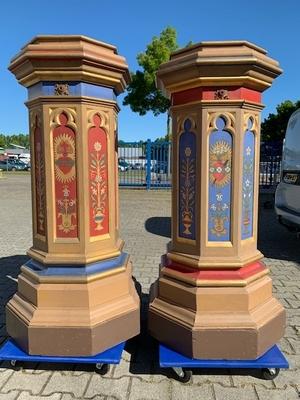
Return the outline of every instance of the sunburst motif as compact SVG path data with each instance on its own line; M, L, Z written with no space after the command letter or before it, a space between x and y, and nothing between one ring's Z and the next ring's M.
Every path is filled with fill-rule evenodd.
M214 185L218 187L224 187L230 182L231 178L231 160L232 152L230 144L224 140L220 140L210 146L209 157L209 176L210 182Z
M54 155L55 175L58 181L65 183L71 182L75 177L75 142L73 138L67 133L63 133L56 137L54 141Z

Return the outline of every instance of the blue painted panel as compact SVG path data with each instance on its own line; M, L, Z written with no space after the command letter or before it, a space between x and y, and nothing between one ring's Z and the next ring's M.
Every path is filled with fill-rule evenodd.
M178 167L179 175L179 198L178 221L179 237L194 240L196 239L196 210L195 206L196 198L196 134L190 131L191 127L191 123L188 118L184 123L184 132L180 135L179 142L179 163Z
M231 190L232 172L231 168L232 160L232 137L230 133L224 130L225 123L222 118L218 118L217 123L217 130L210 134L209 143L209 193L208 216L208 240L216 242L223 241L230 241L231 235Z
M17 345L11 338L0 348L0 360L12 360L28 362L67 363L89 363L93 364L97 363L114 364L119 364L121 357L125 345L125 341L103 352L93 356L78 356L72 357L50 356L30 355L26 353L21 349Z
M254 184L255 155L255 137L254 133L249 130L247 130L244 135L243 154L243 166L242 189L242 216L241 225L242 239L246 239L253 236L253 206Z
M125 264L128 254L123 252L119 257L109 259L104 261L83 265L73 266L75 265L45 265L38 262L32 259L28 261L25 265L36 273L40 276L69 276L84 277L117 268Z
M116 96L112 88L105 87L89 83L81 82L61 82L64 83L68 83L69 96L85 96L99 98L103 99L116 101ZM28 88L28 100L41 96L55 96L55 86L58 82L40 82Z
M165 368L172 367L188 367L193 368L197 367L204 368L275 368L288 368L289 366L288 362L280 350L276 345L274 346L264 354L255 360L220 360L198 359L193 359L185 356L161 344L159 345L159 351L160 366Z

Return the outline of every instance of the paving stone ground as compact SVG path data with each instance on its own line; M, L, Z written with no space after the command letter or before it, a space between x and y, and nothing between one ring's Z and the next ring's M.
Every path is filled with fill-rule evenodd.
M285 336L279 344L289 360L291 368L286 371L282 371L274 381L263 381L253 371L235 370L195 370L191 383L181 384L172 379L168 371L158 368L156 343L146 334L145 323L145 313L149 288L158 276L158 267L160 259L170 238L170 191L122 190L120 191L121 225L121 236L126 242L125 250L131 254L134 267L134 276L141 286L143 306L143 333L127 344L120 365L112 367L108 374L104 376L95 373L91 366L69 365L29 364L21 370L14 370L4 361L0 366L0 400L74 400L78 399L151 400L163 399L177 400L186 399L225 400L229 399L250 400L288 400L299 399L300 385L300 241L294 233L289 232L278 224L272 208L260 208L259 227L259 248L266 256L265 261L271 270L276 295L284 305L287 311L287 327ZM29 175L11 174L0 180L0 341L5 341L5 305L16 289L16 280L20 266L27 260L26 251L31 245L31 210L30 179Z

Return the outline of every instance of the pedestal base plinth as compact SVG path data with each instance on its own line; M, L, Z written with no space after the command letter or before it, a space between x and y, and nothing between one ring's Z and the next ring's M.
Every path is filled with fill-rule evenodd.
M63 356L88 356L97 354L126 340L138 334L140 330L140 313L139 299L134 286L131 275L131 264L127 255L123 253L120 257L99 263L81 267L46 267L31 261L21 267L21 273L18 278L18 291L9 302L6 309L7 323L7 332L23 350L32 355Z
M162 267L161 276L151 289L148 326L151 335L167 346L191 358L220 359L234 360L255 359L272 347L284 335L285 321L285 311L279 302L272 295L272 282L268 275L268 270L261 264L260 272L257 268L248 267L256 272L243 280L237 273L237 279L232 279L233 271L227 271L231 276L231 280L222 279L209 281L206 276L201 287L201 279L195 280L198 286L170 277L171 273Z

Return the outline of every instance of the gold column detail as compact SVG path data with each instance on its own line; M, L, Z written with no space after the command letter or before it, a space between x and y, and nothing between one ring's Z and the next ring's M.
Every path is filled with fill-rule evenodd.
M36 37L21 49L20 53L13 58L9 67L20 83L28 89L28 100L26 104L29 110L32 162L33 245L27 253L31 258L22 268L18 280L18 291L9 302L6 309L7 331L22 349L31 354L66 356L94 355L134 336L139 333L139 300L132 278L132 268L129 255L123 252L124 241L119 237L118 206L118 184L116 122L118 112L117 95L123 92L130 79L127 63L114 46L83 36L50 36Z
M269 87L277 76L282 72L277 62L269 57L264 49L245 41L223 41L219 42L202 42L173 53L168 62L161 65L157 74L158 87L171 99L172 134L173 144L172 187L172 236L160 267L160 277L152 287L149 311L149 331L159 341L190 357L214 359L255 359L273 346L284 334L285 312L282 306L272 295L272 283L268 270L262 262L263 255L257 248L258 193L259 185L260 115L262 108L261 93Z

